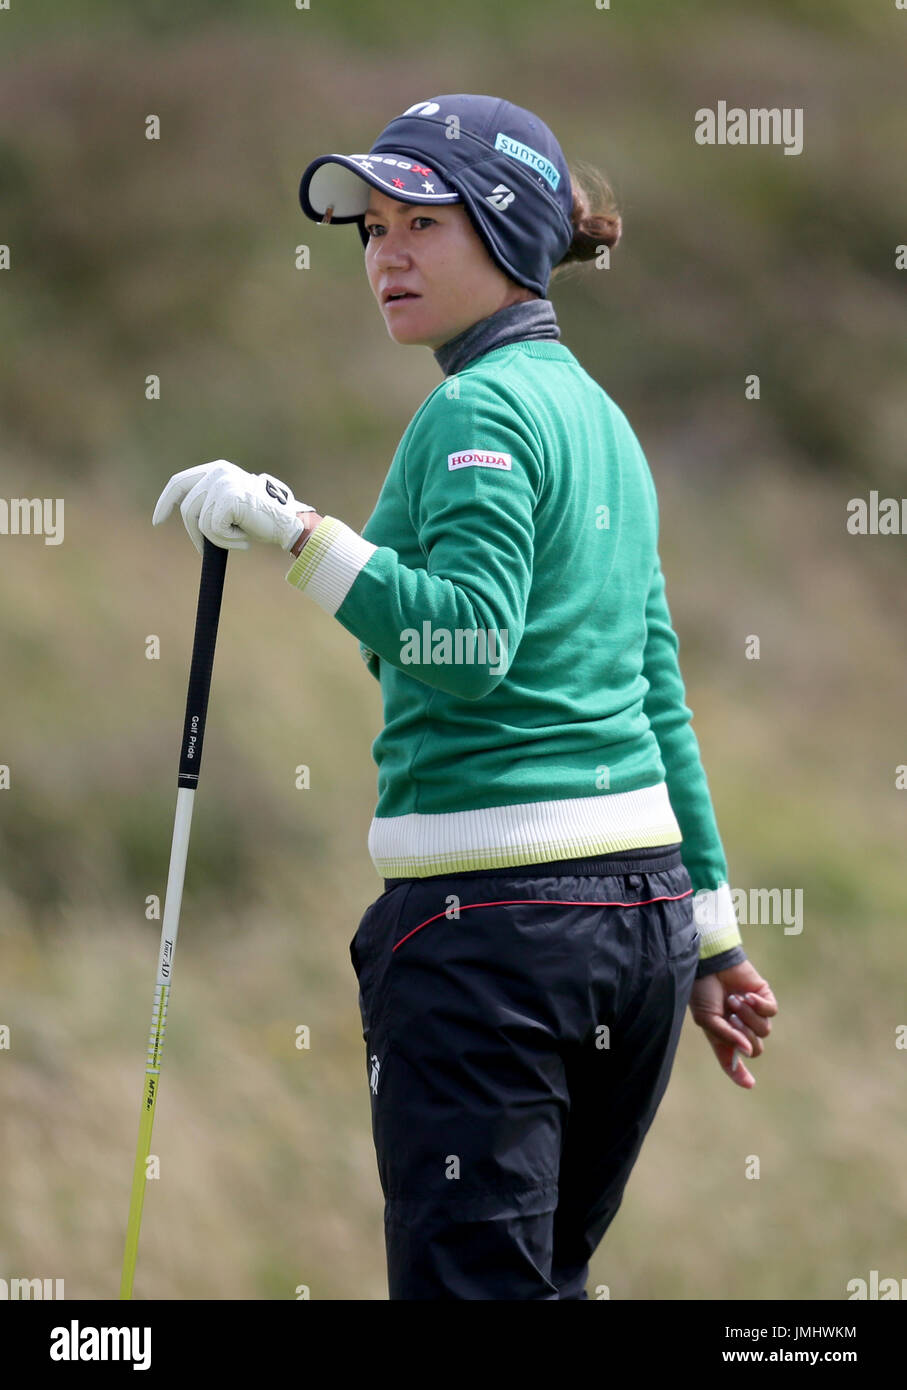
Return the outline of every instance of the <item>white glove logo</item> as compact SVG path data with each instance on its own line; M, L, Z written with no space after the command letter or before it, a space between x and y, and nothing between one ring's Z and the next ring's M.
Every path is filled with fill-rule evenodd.
M286 504L290 495L288 489L284 487L278 487L269 477L266 481L266 490L269 495L284 504Z

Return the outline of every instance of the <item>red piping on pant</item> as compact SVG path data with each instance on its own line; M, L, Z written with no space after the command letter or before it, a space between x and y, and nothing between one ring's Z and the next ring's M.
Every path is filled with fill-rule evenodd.
M677 901L692 895L693 888L679 895L664 895L647 900L633 902L578 900L528 899L502 900L472 903L461 906L457 912L461 912L473 907L484 906L510 905L524 903L540 903L556 905L609 906L635 907L661 901ZM447 915L446 911L437 913L424 921L410 931L393 946L393 952L413 935L431 922Z

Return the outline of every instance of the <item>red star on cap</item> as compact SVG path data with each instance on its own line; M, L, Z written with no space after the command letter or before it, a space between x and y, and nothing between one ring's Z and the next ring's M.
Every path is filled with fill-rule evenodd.
M392 180L394 186L400 188L404 188L405 186L404 181L398 177Z
M421 166L414 164L412 167L414 173L420 173L426 175L433 173L431 169L425 166Z

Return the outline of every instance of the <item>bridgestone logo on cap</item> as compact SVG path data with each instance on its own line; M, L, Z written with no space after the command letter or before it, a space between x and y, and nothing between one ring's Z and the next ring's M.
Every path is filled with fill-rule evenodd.
M498 453L472 449L448 455L448 471L470 466L480 466L498 468L508 470L512 469L512 456L505 453Z

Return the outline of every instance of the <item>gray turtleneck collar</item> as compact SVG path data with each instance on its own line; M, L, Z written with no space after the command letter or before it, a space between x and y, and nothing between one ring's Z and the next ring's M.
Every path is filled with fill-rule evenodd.
M446 376L457 373L475 359L497 348L511 343L533 339L557 339L561 336L553 304L549 299L534 298L512 304L475 323L434 351L435 358Z

